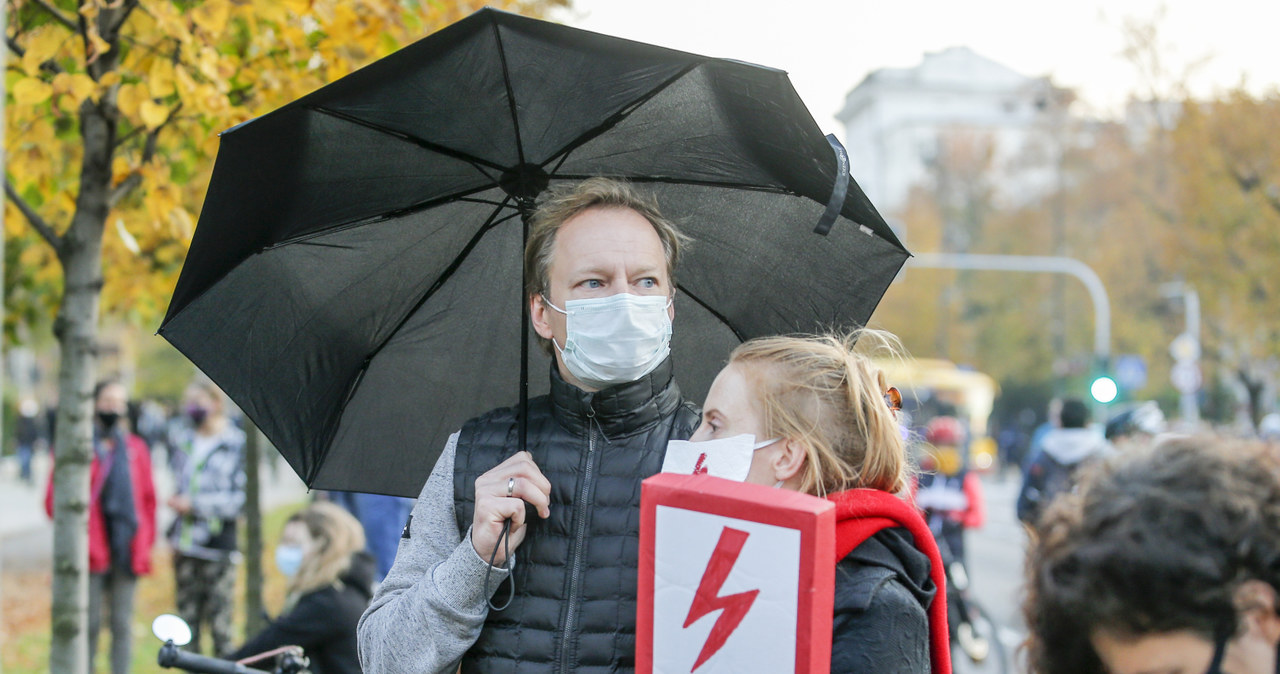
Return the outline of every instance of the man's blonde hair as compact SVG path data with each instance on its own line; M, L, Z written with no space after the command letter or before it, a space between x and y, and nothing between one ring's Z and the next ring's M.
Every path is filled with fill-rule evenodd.
M524 285L526 297L531 298L538 295L549 296L549 274L557 233L561 226L571 218L591 208L597 207L630 209L640 214L654 227L663 247L670 287L672 293L676 285L675 273L681 250L688 240L674 223L662 216L653 197L638 190L627 181L613 178L595 177L575 183L558 186L549 191L533 213L524 255ZM538 337L539 342L548 354L552 353L551 341Z
M305 526L311 539L312 545L287 589L286 610L291 609L303 595L337 583L340 577L349 570L353 554L364 549L366 545L366 537L361 523L343 508L333 503L320 501L313 503L290 517L287 523L299 522Z
M744 342L731 353L729 363L738 366L751 386L763 412L763 436L767 438L783 438L799 442L807 452L800 491L820 496L853 488L870 488L898 494L906 488L909 473L905 444L894 415L884 398L887 387L883 371L873 365L868 353L899 355L904 352L898 339L888 332L863 330L837 335L765 337Z

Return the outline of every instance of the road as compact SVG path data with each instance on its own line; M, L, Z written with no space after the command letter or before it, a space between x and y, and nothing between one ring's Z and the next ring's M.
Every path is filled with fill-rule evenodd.
M1004 478L992 476L986 477L982 481L987 507L987 522L983 528L969 532L966 547L973 594L1001 627L1002 640L1011 650L1021 643L1025 634L1025 626L1020 613L1022 594L1023 565L1027 539L1015 515L1015 503L1021 479L1011 474Z

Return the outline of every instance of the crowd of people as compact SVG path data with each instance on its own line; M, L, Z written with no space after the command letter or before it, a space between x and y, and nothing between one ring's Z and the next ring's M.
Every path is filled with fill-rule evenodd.
M94 668L105 615L110 637L109 663L112 674L126 674L132 667L134 604L139 579L152 574L157 537L166 541L172 557L174 609L192 630L190 650L235 659L288 644L306 648L313 674L360 673L355 644L355 625L395 554L395 544L407 514L406 500L392 497L317 492L315 502L291 516L275 549L276 566L289 581L285 605L267 629L238 647L232 629L236 575L241 559L239 525L246 504L245 433L230 413L227 397L207 379L194 382L185 391L181 416L148 423L119 379L99 381L93 393L93 454L90 467L89 543L89 663ZM173 490L163 501L173 515L160 532L156 470L170 470ZM51 468L44 499L48 516L53 517L54 472ZM355 515L361 505L371 520L371 536ZM147 429L151 442L133 429ZM201 643L207 633L207 650Z
M949 610L948 565L965 559L965 531L982 525L986 507L980 482L968 465L969 429L952 414L938 414L912 433L900 417L901 397L872 356L903 353L895 336L877 330L750 339L729 353L704 402L682 395L670 355L675 277L684 238L647 195L624 182L597 178L554 190L534 212L526 250L526 290L532 327L552 359L549 394L469 420L450 437L411 511L386 497L335 494L290 516L275 550L276 565L290 579L283 611L267 629L236 648L230 627L238 516L244 504L243 432L229 419L223 394L208 383L192 385L185 400L187 430L166 454L177 485L165 502L176 515L166 534L174 555L177 610L196 634L209 633L214 653L235 660L288 643L306 648L315 672L631 671L635 666L640 481L660 471L668 442L685 440L746 447L752 459L745 481L831 500L837 513L831 668L833 672L950 672L953 641L975 660L986 645ZM1280 467L1272 450L1205 437L1160 438L1164 421L1155 405L1139 405L1112 417L1099 433L1083 401L1067 399L1025 457L1016 513L1028 530L1027 663L1034 672L1269 672L1280 669ZM129 430L124 387L108 380L97 388L90 533L92 635L105 605L116 637L117 615L130 615L135 579L149 572L157 498L147 444ZM113 672L126 671L129 638L112 639ZM522 413L529 433L525 452L512 445Z

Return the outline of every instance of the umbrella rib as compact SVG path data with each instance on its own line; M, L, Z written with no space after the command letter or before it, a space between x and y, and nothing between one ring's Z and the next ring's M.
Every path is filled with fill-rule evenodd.
M573 151L617 125L621 121L650 100L705 62L700 60L689 64L642 96L611 115L594 128L585 132L555 155L547 159L543 166L556 162L556 168L549 172L554 174Z
M288 245L304 242L318 237L336 233L349 229L385 220L389 220L430 208L453 201L463 201L471 203L480 203L492 205L499 208L509 207L506 199L501 203L489 200L470 198L466 196L450 195L393 210L375 215L328 227L277 242L263 248L259 252L265 252ZM485 185L465 192L461 194L472 194L492 189L493 185Z
M502 68L503 77L507 95L508 105L512 120L519 165L524 165L526 161L523 147L517 110L506 54L496 17L491 25Z
M449 267L442 272L423 295L388 334L364 359L349 388L337 415L338 420L342 418L349 403L354 397L372 361L378 354L413 316L457 270L488 231L518 215L513 212L502 218L497 217L508 207L509 197L495 209L456 257ZM322 444L324 454L318 457L308 475L307 484L310 485L318 475L319 468L323 466L325 457L331 448L339 425L331 424Z
M501 171L505 168L495 163L446 146L435 143L404 132L387 127L340 111L318 106L311 106L313 111L361 126L411 143L428 150L466 162L482 174L491 179L489 175L483 171L482 166Z
M677 284L677 290L684 293L688 297L709 313L732 332L740 342L747 340L744 336L732 323L728 318L713 308L696 295L689 291L687 287L681 284Z
M507 208L511 197L507 197L491 214L455 258L453 262L442 272L422 296L381 343L367 355L365 361L366 365L383 349L425 302L429 300L452 276L460 267L480 241L487 233L495 227L517 216L517 212L512 211L502 218L497 217Z

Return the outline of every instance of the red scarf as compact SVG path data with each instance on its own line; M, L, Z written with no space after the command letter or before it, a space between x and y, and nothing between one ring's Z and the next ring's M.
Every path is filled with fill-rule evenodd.
M836 505L836 539L835 562L837 563L874 534L886 528L902 527L908 530L913 537L916 548L925 553L931 561L930 575L936 588L935 596L929 608L931 667L934 674L951 674L951 666L946 601L946 579L937 543L922 516L912 505L886 492L872 489L855 489L827 495Z

